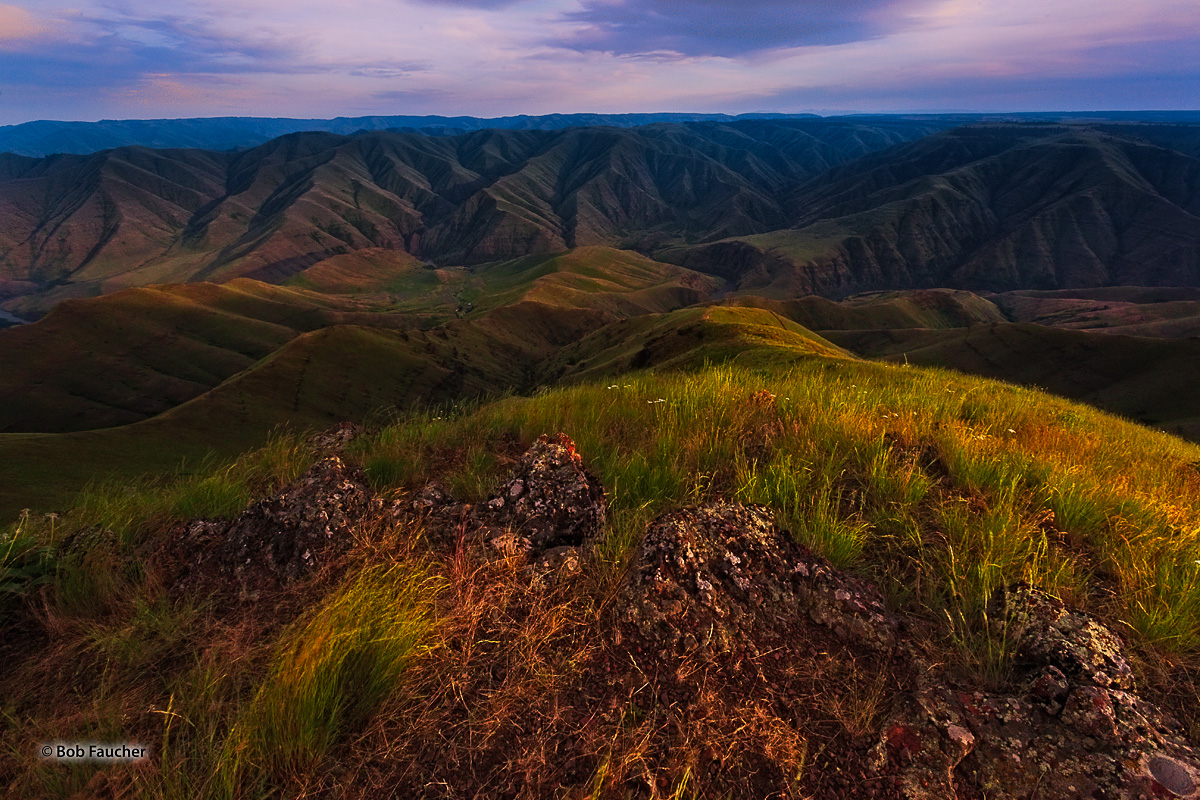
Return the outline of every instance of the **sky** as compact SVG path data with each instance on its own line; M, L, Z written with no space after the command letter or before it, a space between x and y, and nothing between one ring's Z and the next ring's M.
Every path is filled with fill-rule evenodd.
M216 116L314 117L428 114L490 116L584 112L888 112L1200 109L1200 4L1195 0L259 0L207 0L188 4L163 0L0 0L0 125L39 119L79 120Z

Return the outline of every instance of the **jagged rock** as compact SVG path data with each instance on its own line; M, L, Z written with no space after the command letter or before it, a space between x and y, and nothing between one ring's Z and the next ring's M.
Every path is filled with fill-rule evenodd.
M623 592L623 619L635 641L664 660L698 657L706 660L723 659L735 663L790 644L788 639L813 623L824 626L840 639L881 652L892 648L897 628L874 586L833 569L827 562L804 549L774 525L773 516L765 507L720 503L684 509L664 515L650 525Z
M535 559L541 554L560 547L577 547L595 539L603 531L607 513L607 502L602 485L584 466L572 440L564 432L553 436L541 435L518 461L511 475L497 486L488 500L475 506L457 501L436 480L426 484L409 504L412 510L422 515L428 532L436 539L452 541L460 537L483 540L491 550L505 557L528 556ZM408 510L397 506L395 512L403 515Z
M452 497L438 481L429 481L418 493L412 504L413 510L429 509L454 503Z
M1119 637L1092 618L1029 586L1018 584L1000 591L993 606L1008 622L1008 632L1015 643L1016 662L1025 675L1023 691L1011 694L955 691L941 672L924 674L921 687L906 699L901 710L886 724L871 757L874 772L897 776L901 797L911 800L941 800L963 796L1014 800L1031 797L1130 800L1195 796L1200 780L1200 756L1183 737L1178 724L1133 692L1133 676Z
M363 518L380 507L361 472L344 464L338 457L330 456L313 465L299 480L285 488L278 496L254 503L232 522L195 520L176 535L192 554L178 583L187 586L199 584L220 590L235 587L242 596L255 599L263 590L278 588L348 549L353 541L353 528Z
M602 485L584 466L572 440L564 432L552 436L542 435L521 458L513 474L494 493L484 506L493 513L492 524L507 525L530 541L532 551L538 553L560 546L578 546L592 539L602 531L606 521L607 503Z
M1118 636L1086 614L1069 610L1064 603L1026 584L1019 583L998 592L992 603L994 610L992 617L1007 626L1007 636L1014 642L1018 664L1038 667L1055 666L1073 683L1128 690L1134 689L1133 673L1124 654L1124 646Z

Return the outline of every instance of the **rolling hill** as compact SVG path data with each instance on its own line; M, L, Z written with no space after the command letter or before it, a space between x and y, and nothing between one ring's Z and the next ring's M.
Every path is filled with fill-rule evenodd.
M236 375L275 358L276 351L303 334L339 325L395 330L440 371L434 384L460 372L483 371L458 388L471 391L528 384L535 364L553 348L619 318L670 311L705 300L720 287L720 280L625 251L593 247L487 265L475 271L434 269L401 252L366 250L334 257L300 272L284 288L243 278L225 284L195 283L128 289L102 297L65 301L39 322L0 330L0 432L67 432L123 425L148 419L218 387ZM376 405L405 404L418 396L431 401L451 398L453 392L368 391ZM270 392L259 401L243 398L242 404L272 406L280 399Z
M170 474L210 458L230 458L264 442L274 430L319 430L341 421L386 417L418 407L445 406L508 391L528 392L558 380L581 380L652 367L663 369L695 368L724 361L778 363L813 356L850 357L846 352L773 312L750 308L694 308L662 314L644 314L623 323L607 311L522 300L467 319L455 320L430 330L394 330L339 324L291 335L282 346L209 389L140 422L95 430L73 430L68 426L80 416L67 417L61 433L0 433L0 516L13 516L20 508L55 508L92 482L156 473ZM47 384L39 393L58 403L39 408L46 427L66 413L59 408L75 398L52 393L68 387ZM152 386L143 388L142 403L152 398ZM165 352L180 355L174 342ZM88 374L99 387L110 385Z
M416 325L422 317L391 312L368 312L340 299L240 279L224 285L202 283L129 289L104 297L64 302L36 324L14 326L0 331L0 432L64 432L122 425L146 419L196 397L258 362L301 334L332 325L365 320L385 329Z

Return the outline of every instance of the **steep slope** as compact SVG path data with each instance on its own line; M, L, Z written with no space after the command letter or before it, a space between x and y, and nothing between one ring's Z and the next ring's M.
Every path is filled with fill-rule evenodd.
M816 119L649 126L635 129L577 128L554 131L480 131L446 138L381 131L348 137L322 133L288 135L241 153L123 148L85 156L56 156L34 162L10 156L0 177L0 297L4 309L34 316L64 298L153 283L227 279L241 275L277 283L324 259L366 248L402 250L442 265L488 262L586 245L711 239L785 225L790 217L779 201L795 185L829 167L936 130L934 123L883 120L869 123Z
M958 129L885 151L833 169L798 188L791 197L794 221L787 229L661 254L665 259L704 271L723 269L746 292L782 297L812 292L835 296L873 289L944 286L990 290L1075 288L1112 285L1193 286L1200 282L1200 160L1132 136L1079 128L993 125ZM1191 128L1191 140L1200 143L1200 128Z

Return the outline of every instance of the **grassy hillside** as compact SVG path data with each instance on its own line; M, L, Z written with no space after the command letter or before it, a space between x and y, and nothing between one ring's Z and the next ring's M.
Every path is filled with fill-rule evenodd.
M0 692L10 739L28 741L124 736L151 744L154 758L136 765L47 765L15 747L0 754L0 772L20 794L62 798L99 785L147 797L370 794L388 786L421 795L431 782L470 795L521 786L534 796L617 797L640 778L650 748L673 742L654 770L672 792L685 785L702 797L720 774L748 775L757 752L788 768L801 797L821 762L802 756L875 731L893 699L894 686L865 674L828 674L803 716L763 723L763 709L730 706L732 739L694 740L673 731L673 706L629 695L631 707L613 714L589 704L593 658L613 645L618 583L646 522L661 510L718 497L766 504L798 539L841 566L879 582L890 607L908 616L930 658L947 665L963 688L1004 686L1012 671L1004 633L988 623L987 601L994 589L1014 579L1032 582L1118 626L1132 644L1139 680L1198 732L1194 694L1200 667L1200 591L1194 563L1200 558L1200 450L1177 439L1035 391L947 372L807 354L793 360L768 355L797 348L796 327L779 319L780 340L760 342L729 366L643 372L505 399L456 413L410 413L355 444L351 453L385 497L405 501L431 477L470 500L482 499L515 450L545 431L567 431L610 495L609 525L579 580L551 589L532 588L515 561L483 559L470 543L441 545L404 520L381 519L356 530L353 549L333 566L242 609L211 604L203 595L167 593L147 558L172 524L189 517L232 513L249 498L295 477L312 456L287 437L227 468L91 494L62 518L24 518L15 527L27 567L38 567L36 544L57 542L97 524L113 532L91 560L63 556L46 586L28 588L38 616L20 616L21 647L6 637ZM550 742L573 736L593 755L584 770L567 770ZM798 748L765 751L785 733ZM345 707L355 715L322 717L318 710ZM388 337L376 330L318 334ZM710 309L718 324L733 309Z
M824 333L833 341L858 354L914 364L935 365L1039 387L1174 432L1193 440L1200 439L1200 403L1195 382L1200 373L1200 340L1157 339L1059 329L1024 323L1000 324L948 330L909 330Z
M509 391L528 391L564 375L612 375L637 366L676 367L755 356L756 348L768 347L770 356L785 358L843 352L786 319L755 309L696 309L640 318L629 325L613 324L614 317L598 311L524 302L429 330L387 330L339 324L302 334L222 383L188 401L139 423L101 430L54 434L0 434L0 516L11 516L21 509L60 511L91 480L123 479L140 474L170 473L209 457L230 458L264 441L275 429L318 430L345 419L358 421L417 406L444 404Z
M463 293L463 299L472 303L478 311L523 301L600 311L623 317L668 311L699 302L718 290L722 283L720 279L650 259L635 252L600 246L576 247L566 253L531 256L482 267L472 272L471 288Z
M263 443L275 429L285 426L297 431L323 428L344 419L362 419L374 411L425 400L444 400L452 394L440 385L453 373L410 347L400 333L337 325L301 335L247 369L196 398L139 423L100 430L53 434L0 434L0 449L6 462L0 469L0 512L9 518L21 508L59 511L92 481L127 480L142 475L188 473L208 458L228 459Z
M387 311L368 311L346 299L283 288L244 279L221 285L205 283L131 289L107 296L66 302L35 324L11 327L0 332L0 432L63 432L115 426L145 420L200 395L250 367L302 333L339 323L360 321L389 328L415 324L423 318Z
M964 327L975 324L1007 321L1004 313L991 301L970 292L945 289L877 292L853 296L838 303L815 295L786 300L771 300L755 295L738 295L723 301L730 305L768 309L813 330L822 331L928 328L935 329Z
M738 363L788 363L810 356L845 357L849 354L802 327L771 311L751 308L728 308L717 306L685 309L661 315L649 315L613 323L561 350L545 373L545 377L576 380L623 373L644 368L669 369L693 368L730 361Z
M565 341L619 317L668 311L703 300L718 288L720 281L629 252L590 246L562 254L499 263L476 270L434 269L406 254L372 249L327 259L307 268L281 287L241 278L225 284L197 283L131 289L104 296L66 302L35 324L11 327L0 334L0 432L64 432L102 428L142 421L198 396L247 369L300 334L336 324L412 330L415 334L469 314L475 325L444 328L440 339L468 336L473 329L487 330L495 342L471 342L460 347L469 361L471 350L505 344L512 352L495 354L496 364L516 370L517 380L498 380L497 387L530 380L519 354L541 341ZM555 309L583 309L578 319L563 320L562 332L537 331L546 315L561 316ZM518 304L532 314L505 312L491 320L501 307Z

